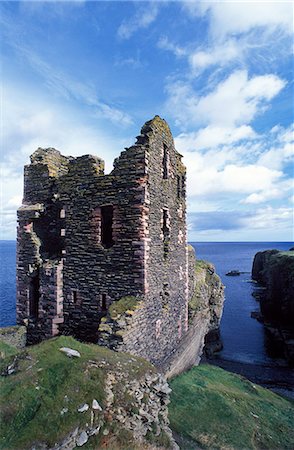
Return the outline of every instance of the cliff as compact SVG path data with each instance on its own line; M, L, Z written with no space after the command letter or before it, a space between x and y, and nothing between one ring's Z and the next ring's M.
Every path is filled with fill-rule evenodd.
M258 282L266 288L263 294L260 298L260 308L265 321L278 328L282 338L285 343L286 355L291 363L294 364L294 251L283 252L276 250L269 250L262 252L258 252L254 258L252 270L252 278Z
M222 349L222 343L220 338L219 327L223 310L224 296L224 287L219 276L215 272L214 266L208 262L200 260L196 260L195 267L195 275L193 291L193 295L189 303L189 312L190 322L193 324L200 312L204 313L209 320L207 332L205 336L205 345L204 349L207 356L211 356L213 353Z
M4 347L4 356L0 364L0 391L1 431L0 448L5 450L30 449L72 449L77 447L90 448L131 449L172 448L177 448L172 438L167 415L170 389L165 380L149 362L128 354L113 352L95 345L81 343L70 337L61 336L23 350L8 351L8 343Z

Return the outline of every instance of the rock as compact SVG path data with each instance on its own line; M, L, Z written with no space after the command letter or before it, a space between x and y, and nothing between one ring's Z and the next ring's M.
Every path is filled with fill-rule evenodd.
M282 338L284 342L284 353L290 365L294 365L294 357L293 353L288 351L286 341L294 338L294 255L292 251L267 250L256 254L254 258L251 277L263 285L264 291L259 298L261 313L264 319L265 323L276 329L276 334L279 340ZM284 331L286 330L286 338Z
M93 399L92 404L92 409L95 410L102 411L102 407L101 407L96 399Z
M251 314L251 318L255 319L260 322L263 323L263 318L260 312L261 311L252 311Z
M106 436L109 434L109 430L107 428L103 430L103 435Z
M76 350L75 350L67 347L63 347L59 349L60 351L64 353L69 357L81 357L81 354Z
M167 395L172 391L169 387L167 383L159 383L153 386L153 387L155 391L163 393Z
M89 405L86 403L82 405L78 408L78 412L82 413L88 410L89 409Z
M8 366L7 369L7 375L10 375L14 373L15 371L15 366L16 365L12 364Z
M89 436L97 435L99 433L101 426L101 425L100 423L97 427L93 428L89 431Z
M68 412L68 408L63 408L60 412L61 415L63 415L67 413Z
M88 436L86 432L84 430L78 437L76 440L76 442L77 446L81 447L82 446L86 443L87 443L88 439Z

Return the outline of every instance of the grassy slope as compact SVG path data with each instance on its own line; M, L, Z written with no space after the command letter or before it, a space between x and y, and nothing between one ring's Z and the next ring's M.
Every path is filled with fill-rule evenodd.
M177 433L182 449L198 448L223 449L294 449L294 404L270 391L253 384L246 379L210 365L202 365L196 367L172 380L171 385L173 390L169 407L169 415L173 431Z
M7 450L11 449L30 448L34 442L45 442L52 447L57 442L78 426L84 426L89 420L89 413L77 413L77 407L87 402L90 406L94 397L103 408L105 400L104 385L107 373L111 370L116 370L118 365L127 372L130 379L137 378L148 370L153 371L153 367L143 359L132 357L128 354L116 353L96 345L84 344L77 341L70 337L62 336L28 348L24 351L19 352L17 373L0 378L0 408L1 414L0 423L1 433L0 448ZM70 358L58 350L63 346L72 348L81 352L81 358ZM8 356L1 363L0 372L15 358L13 350L6 349ZM90 361L96 362L101 368L93 368ZM61 416L62 408L68 408L68 412ZM88 443L84 448L93 448ZM129 399L119 399L125 401Z

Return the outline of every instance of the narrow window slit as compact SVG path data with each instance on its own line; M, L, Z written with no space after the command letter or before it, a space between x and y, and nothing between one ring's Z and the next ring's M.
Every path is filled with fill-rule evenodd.
M107 295L104 293L102 293L101 298L101 310L104 314L107 310Z
M177 176L177 197L180 198L181 196L181 178L178 174Z
M169 155L168 148L165 143L164 145L163 143L163 175L163 179L168 179L168 173Z
M164 208L163 210L162 225L163 245L163 249L164 259L167 259L169 251L170 230L169 223L169 213L168 209Z
M102 206L101 209L101 241L102 245L106 248L110 248L114 244L113 237L113 207L112 205L108 205L106 206Z
M73 289L72 292L72 299L73 303L77 305L81 305L81 298L78 290L77 289Z

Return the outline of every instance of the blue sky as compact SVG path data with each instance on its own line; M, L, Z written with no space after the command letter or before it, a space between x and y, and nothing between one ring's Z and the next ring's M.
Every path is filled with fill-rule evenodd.
M23 165L29 162L29 155L38 147L54 147L68 155L95 154L105 159L107 171L111 171L113 159L127 146L132 145L144 122L158 114L168 121L175 139L176 147L183 155L188 171L188 225L190 241L293 241L293 62L292 57L293 21L293 6L291 2L246 1L242 2L208 1L112 2L107 1L45 2L0 2L2 89L1 149L2 230L0 239L15 239L15 210L21 203L23 184Z

